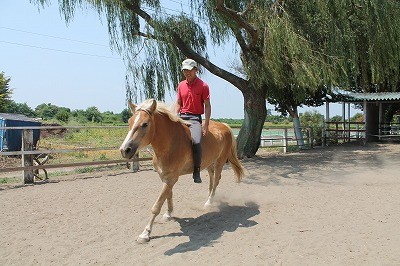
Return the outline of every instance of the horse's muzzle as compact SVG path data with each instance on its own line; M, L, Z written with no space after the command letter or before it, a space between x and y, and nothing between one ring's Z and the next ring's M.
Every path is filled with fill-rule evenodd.
M121 146L120 149L121 154L123 158L127 159L131 159L135 154L137 150L138 147L137 146L132 144L133 143L129 143L128 145Z

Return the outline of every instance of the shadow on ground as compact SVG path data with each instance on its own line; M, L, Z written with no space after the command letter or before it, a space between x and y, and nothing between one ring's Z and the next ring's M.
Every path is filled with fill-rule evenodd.
M203 247L212 246L214 242L220 238L224 232L233 232L240 227L251 227L257 224L255 221L249 220L260 213L258 204L251 202L246 203L245 206L229 206L228 203L222 202L219 211L207 213L196 218L174 218L180 225L181 229L181 233L174 233L163 236L156 236L152 239L158 238L186 236L189 237L189 242L182 243L164 253L165 255L170 256L177 253L183 253L189 251L195 251Z

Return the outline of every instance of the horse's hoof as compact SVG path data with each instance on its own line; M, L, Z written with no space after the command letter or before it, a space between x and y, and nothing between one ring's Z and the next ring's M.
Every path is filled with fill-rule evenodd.
M160 222L165 223L173 220L171 215L166 213L163 213L165 214L161 217Z
M165 215L161 217L160 222L163 223L168 222L172 220L172 217L171 216L167 216Z
M203 208L205 209L203 210L210 211L208 210L212 209L213 205L209 202L207 202L205 203Z
M137 239L137 242L140 244L144 244L150 241L150 238L148 237L143 237L139 236Z

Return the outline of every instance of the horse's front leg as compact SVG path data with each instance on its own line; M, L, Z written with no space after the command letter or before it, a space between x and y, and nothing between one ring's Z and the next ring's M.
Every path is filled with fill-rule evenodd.
M164 214L162 220L163 221L170 221L172 219L173 205L173 195L172 188L169 194L168 194L166 199L167 201L167 210Z
M140 243L144 243L149 241L150 239L150 234L152 230L154 221L157 215L159 214L163 204L166 199L167 198L171 198L168 202L171 202L171 206L172 208L172 190L173 187L176 182L176 180L175 180L171 182L164 182L162 190L158 198L151 209L152 215L149 221L144 230L139 236L137 240ZM168 209L170 209L170 204L168 204Z

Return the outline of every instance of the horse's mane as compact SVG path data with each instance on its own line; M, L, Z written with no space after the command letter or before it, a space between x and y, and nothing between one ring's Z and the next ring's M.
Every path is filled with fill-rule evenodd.
M182 119L176 114L175 114L173 110L174 106L172 105L168 105L163 102L157 101L157 103L156 112L168 116L168 117L171 121L178 122L179 122L186 125L188 124L188 122ZM153 99L147 99L140 104L139 108L149 110L153 102Z

